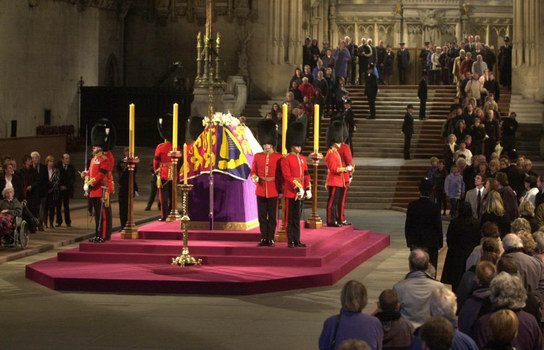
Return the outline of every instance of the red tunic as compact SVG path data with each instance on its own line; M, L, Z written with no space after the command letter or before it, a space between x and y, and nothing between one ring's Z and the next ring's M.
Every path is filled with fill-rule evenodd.
M283 158L281 154L276 152L268 153L262 152L255 155L252 166L250 177L257 176L259 180L256 185L256 195L261 197L270 198L278 197L278 183L280 175L280 162Z
M325 161L327 165L328 170L326 184L329 187L345 187L346 181L344 175L346 174L346 170L344 166L338 149L336 146L332 146L328 151L325 157Z
M351 165L354 170L354 165L353 158L349 145L343 142L338 150L342 160L342 166L344 167L348 167L346 166ZM344 175L346 183L349 183L349 179L353 174L353 170L352 172L348 172L344 173Z
M300 188L307 190L311 189L310 182L311 181L306 161L300 154L290 153L281 161L281 169L284 187L283 190L285 198L295 198L297 193Z
M115 163L113 155L110 151L104 153L102 152L98 153L92 158L90 163L87 182L90 188L89 193L89 197L92 198L102 197L102 186L106 186L106 191L110 194L114 193L114 185L112 173Z
M172 173L171 164L172 160L169 154L172 150L172 144L169 140L165 142L160 144L156 148L155 153L155 157L153 163L153 167L156 173L159 168L159 172L161 180L165 182L165 181L172 180Z

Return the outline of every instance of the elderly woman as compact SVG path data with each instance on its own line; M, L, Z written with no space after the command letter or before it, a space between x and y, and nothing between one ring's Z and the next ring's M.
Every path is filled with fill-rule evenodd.
M352 279L346 283L343 288L341 294L341 309L339 314L328 318L325 322L319 340L319 350L325 350L334 349L345 340L350 339L354 339L363 340L367 342L371 349L382 349L383 333L381 322L375 317L362 313L362 311L367 304L368 299L366 287L361 283Z
M18 175L15 172L14 166L11 160L6 160L2 167L4 171L2 176L0 178L0 191L2 191L6 188L13 188L15 195L16 199L22 200L24 194L23 191L23 186L22 181Z
M6 236L15 229L15 218L22 215L22 208L21 204L14 196L14 189L11 187L7 187L2 191L2 195L4 199L0 201L0 234L4 243L10 243L11 237Z
M527 294L522 282L518 276L512 275L505 272L500 272L492 281L490 285L490 300L494 309L499 310L503 309L513 311L516 315L519 321L518 333L511 344L517 349L542 349L542 334L538 324L534 316L522 310L526 306ZM479 319L476 326L476 339L479 347L483 349L492 339L490 320L492 313L488 313Z
M527 201L520 203L519 210L520 218L527 220L530 225L530 232L534 232L538 231L540 226L539 225L537 220L535 217L535 208L531 202Z
M535 241L536 245L534 257L538 258L538 259L544 263L544 232L542 231L538 231L533 233L533 237Z

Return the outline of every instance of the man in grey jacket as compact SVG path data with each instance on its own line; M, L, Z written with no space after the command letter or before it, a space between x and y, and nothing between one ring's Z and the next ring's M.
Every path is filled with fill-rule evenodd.
M442 283L436 280L430 275L428 271L430 267L429 256L426 252L420 249L413 249L409 256L409 266L410 270L405 279L395 284L393 290L398 294L400 302L400 311L402 316L406 319L411 322L415 329L420 326L431 316L430 307L431 294L437 289L444 286Z

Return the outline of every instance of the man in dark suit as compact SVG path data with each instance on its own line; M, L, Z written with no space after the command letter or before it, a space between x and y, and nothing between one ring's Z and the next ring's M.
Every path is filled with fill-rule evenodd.
M426 76L426 72L423 72L418 88L418 97L420 101L419 118L421 120L425 120L426 118L426 103L428 95L428 86Z
M407 246L412 250L417 248L421 248L425 250L429 253L430 261L437 270L438 252L443 245L443 234L442 223L440 213L440 209L437 204L430 201L430 196L433 186L432 182L426 178L421 181L419 188L421 194L420 198L410 203L407 210L405 225L405 234Z
M63 221L62 216L61 208L64 207L64 220L67 227L71 227L70 209L69 202L72 197L73 199L74 189L74 185L76 174L75 168L71 163L71 159L69 154L63 154L62 159L57 166L59 170L59 189L60 187L59 200L57 201L56 216L56 221L57 227L61 226Z
M404 121L402 127L402 132L404 135L404 159L407 160L411 159L410 156L411 139L414 132L414 119L412 115L413 113L413 105L408 103L406 113L404 117Z
M399 84L404 85L406 82L406 73L408 69L409 65L410 57L409 51L406 49L404 41L400 43L400 48L397 54L397 60L399 75Z
M371 64L368 68L365 80L366 81L365 86L365 94L366 94L369 106L369 119L375 119L376 115L375 102L378 91L378 83L377 78L374 73L374 65Z
M345 99L344 102L344 111L342 117L343 121L347 127L348 131L348 137L346 141L345 141L349 146L352 153L353 155L353 150L352 139L355 128L355 118L354 113L351 107L352 102L351 99Z
M46 209L47 195L49 179L48 169L45 165L41 163L41 156L38 151L31 152L32 164L38 175L38 183L39 205L39 230L44 232L44 225L47 226L47 221L45 217Z

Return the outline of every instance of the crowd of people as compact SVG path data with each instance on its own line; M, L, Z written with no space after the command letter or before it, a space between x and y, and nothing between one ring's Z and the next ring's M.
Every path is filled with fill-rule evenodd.
M53 155L48 155L43 163L39 152L35 151L22 157L22 166L18 168L16 159L8 155L2 157L2 169L0 173L0 190L2 194L2 204L11 208L0 213L0 218L4 233L14 226L15 216L22 216L27 222L30 232L43 231L47 228L59 227L64 223L69 227L71 223L69 202L73 195L75 178L75 170L72 164L69 154L63 154L58 161ZM3 235L3 239L10 239L10 236Z

